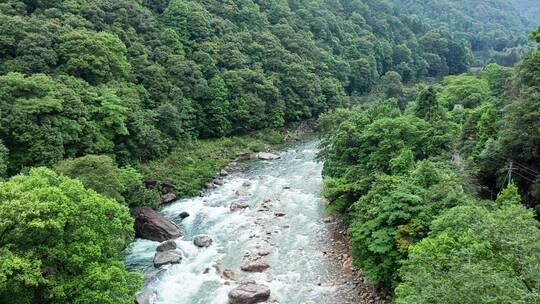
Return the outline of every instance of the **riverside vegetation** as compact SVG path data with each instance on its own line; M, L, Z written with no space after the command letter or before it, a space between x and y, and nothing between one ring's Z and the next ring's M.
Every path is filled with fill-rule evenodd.
M437 20L428 11L438 9L436 4L399 9L408 1L354 0L328 1L284 1L96 0L9 0L0 2L0 177L6 180L0 184L0 303L130 303L141 282L140 275L126 271L121 253L134 236L130 209L142 206L159 207L162 193L144 187L143 180L156 180L171 184L177 196L193 195L239 152L264 150L267 143L276 144L282 141L277 129L320 116L321 133L326 135L320 157L325 160L325 193L332 202L329 208L348 219L353 240L352 255L372 282L395 290L397 303L507 302L528 303L538 301L538 234L532 211L519 205L535 208L539 195L539 53L533 41L540 41L540 28L525 39L535 16L525 19L519 14L536 6L530 1L483 0L474 2L490 11L488 15L473 14L475 8L464 1L457 6L445 0L441 5L451 6L447 20ZM508 158L514 161L512 184L500 194L496 202L484 201L502 190ZM475 74L458 75L487 62L497 62L508 67L492 64ZM442 84L424 87L413 84L447 77ZM454 154L454 164L447 161ZM452 288L438 289L441 284Z
M322 148L319 157L325 160L324 172L325 182L323 193L330 199L329 209L347 219L352 240L351 254L355 265L361 268L369 281L394 294L393 303L538 303L540 299L540 231L538 227L540 168L539 142L540 128L540 50L534 50L512 69L490 63L477 75L447 76L441 84L419 84L417 97L402 108L397 98L382 99L363 111L342 109L320 116L319 127L323 135ZM540 27L529 36L540 43Z

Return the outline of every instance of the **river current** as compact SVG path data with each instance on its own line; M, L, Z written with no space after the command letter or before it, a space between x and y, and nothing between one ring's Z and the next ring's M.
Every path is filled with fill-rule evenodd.
M156 291L156 304L227 304L227 293L241 280L254 280L271 288L271 300L283 304L300 304L315 303L340 304L348 302L342 296L343 276L340 265L324 253L332 248L329 225L324 222L324 208L321 204L322 164L316 161L317 141L307 140L292 145L278 153L280 159L272 161L251 161L240 164L240 168L223 179L223 185L208 191L205 196L179 200L163 208L160 213L180 226L185 235L176 241L178 250L182 252L183 260L181 264L165 266L160 271L153 267L152 262L158 242L138 239L128 249L126 263L129 269L138 271L146 275L143 290ZM262 273L243 273L240 268L246 256L254 255L262 250L271 253L260 259L271 267ZM199 248L193 245L192 237L201 234L209 235L214 242L209 248ZM234 202L248 203L249 207L240 211L232 212L229 207ZM225 268L234 271L234 281L226 281L220 274ZM178 215L185 211L191 215L183 220Z

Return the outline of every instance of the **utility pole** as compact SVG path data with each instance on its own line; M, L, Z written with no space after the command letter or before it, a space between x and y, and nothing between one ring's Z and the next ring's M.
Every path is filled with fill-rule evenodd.
M512 184L511 183L512 175L513 165L513 161L511 160L509 161L508 176L508 185Z

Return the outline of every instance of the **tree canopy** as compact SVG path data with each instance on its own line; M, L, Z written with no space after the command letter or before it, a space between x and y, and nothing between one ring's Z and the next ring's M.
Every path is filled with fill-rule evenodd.
M127 208L110 199L84 188L81 182L59 175L47 168L32 169L27 175L18 175L0 184L0 200L2 204L0 210L0 299L4 303L133 303L133 292L140 286L139 275L127 272L124 267L121 253L133 236L133 222Z

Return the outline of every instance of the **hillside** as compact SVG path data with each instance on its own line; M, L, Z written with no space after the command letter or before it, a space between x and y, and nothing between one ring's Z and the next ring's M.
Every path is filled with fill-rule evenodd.
M446 28L460 37L469 41L471 48L475 54L475 64L479 66L493 61L510 67L532 49L526 38L527 34L536 24L525 16L526 12L532 16L534 9L539 4L519 0L517 6L507 0L480 0L476 1L456 0L433 1L429 0L417 1L407 0L393 0L399 7L409 14L417 15L419 19L433 26Z
M314 117L327 109L348 104L351 96L368 93L379 78L388 71L397 71L405 83L423 78L464 72L468 68L469 52L464 43L447 30L432 29L418 20L395 10L387 1L300 1L288 3L281 1L155 1L12 1L0 5L0 83L2 127L0 138L8 150L8 171L11 175L26 166L51 165L64 158L92 154L113 154L120 164L133 163L162 157L179 142L196 137L203 138L245 133L253 130L281 127L292 122Z

